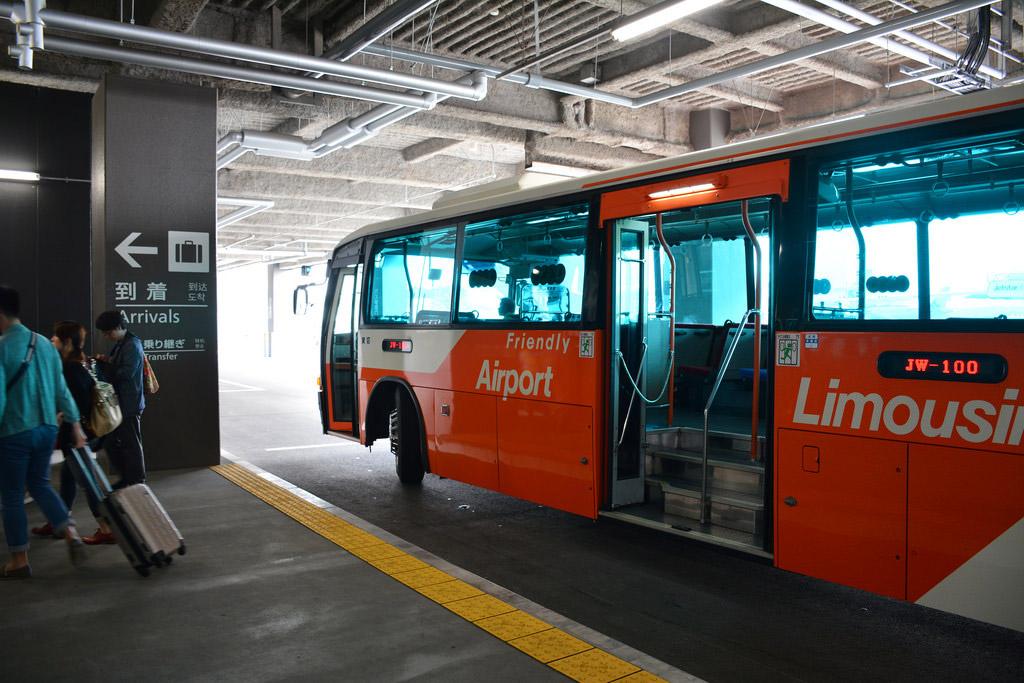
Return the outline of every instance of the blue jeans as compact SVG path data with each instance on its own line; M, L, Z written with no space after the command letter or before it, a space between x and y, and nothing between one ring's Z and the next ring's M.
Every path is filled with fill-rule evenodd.
M27 488L56 532L60 532L67 528L71 520L68 510L49 483L50 461L58 428L48 425L42 425L31 430L0 438L0 499L4 529L8 546L11 553L28 550L28 524L24 506L24 493Z

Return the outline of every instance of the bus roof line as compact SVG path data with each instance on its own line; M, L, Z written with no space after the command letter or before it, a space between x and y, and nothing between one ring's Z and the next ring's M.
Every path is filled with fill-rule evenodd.
M652 179L685 169L697 170L702 167L755 159L785 150L794 151L863 135L911 127L1024 105L1024 85L1016 85L958 97L948 97L938 102L842 119L793 131L760 137L638 165L629 175L621 176L623 168L483 198L477 198L409 216L367 225L342 239L338 245L373 234L466 215L488 208L494 209L599 188L610 189L615 185L642 178ZM776 144L764 146L767 140L774 140ZM974 106L962 107L967 102Z

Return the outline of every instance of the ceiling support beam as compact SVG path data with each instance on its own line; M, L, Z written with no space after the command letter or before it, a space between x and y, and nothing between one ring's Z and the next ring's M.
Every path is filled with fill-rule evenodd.
M435 137L420 142L403 149L401 153L403 158L406 162L416 164L431 159L440 154L448 150L461 144L462 140L447 138Z

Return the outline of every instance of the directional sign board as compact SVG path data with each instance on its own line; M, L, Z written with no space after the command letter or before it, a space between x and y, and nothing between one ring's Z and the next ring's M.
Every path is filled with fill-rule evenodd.
M131 332L139 337L160 382L160 393L146 397L147 406L142 418L146 464L152 469L206 465L219 463L219 438L215 251L216 191L215 146L209 142L216 139L216 92L210 89L108 76L94 98L93 145L93 314L109 309L120 309ZM106 352L110 345L93 333L92 346L96 352Z
M159 229L146 233L150 237L140 241L146 243L159 241L163 246L143 246L136 244L142 233L132 232L113 249L123 262L112 261L110 270L119 274L110 284L114 307L122 310L130 329L142 339L144 348L151 361L177 361L183 353L207 352L208 312L213 303L210 273L209 232L167 230L165 240L154 240L163 231ZM160 252L165 250L167 258L160 258Z

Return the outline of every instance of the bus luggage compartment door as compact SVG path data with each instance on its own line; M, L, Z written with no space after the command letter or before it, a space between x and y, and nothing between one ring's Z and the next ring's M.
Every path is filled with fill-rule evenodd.
M782 429L778 431L776 499L777 528L776 545L776 564L781 568L901 599L906 598L907 490L907 445L899 442Z
M559 404L535 400L510 398L497 401L498 453L498 473L500 489L503 493L590 518L596 518L596 500L594 491L593 424L593 408L585 406ZM544 447L537 446L540 435L543 440Z
M429 441L431 470L435 474L494 490L499 488L497 456L496 396L436 389L433 393L433 414L431 420L433 434Z
M1017 454L920 444L909 444L908 537L908 599L924 605L1007 627L1024 632L1024 458Z

